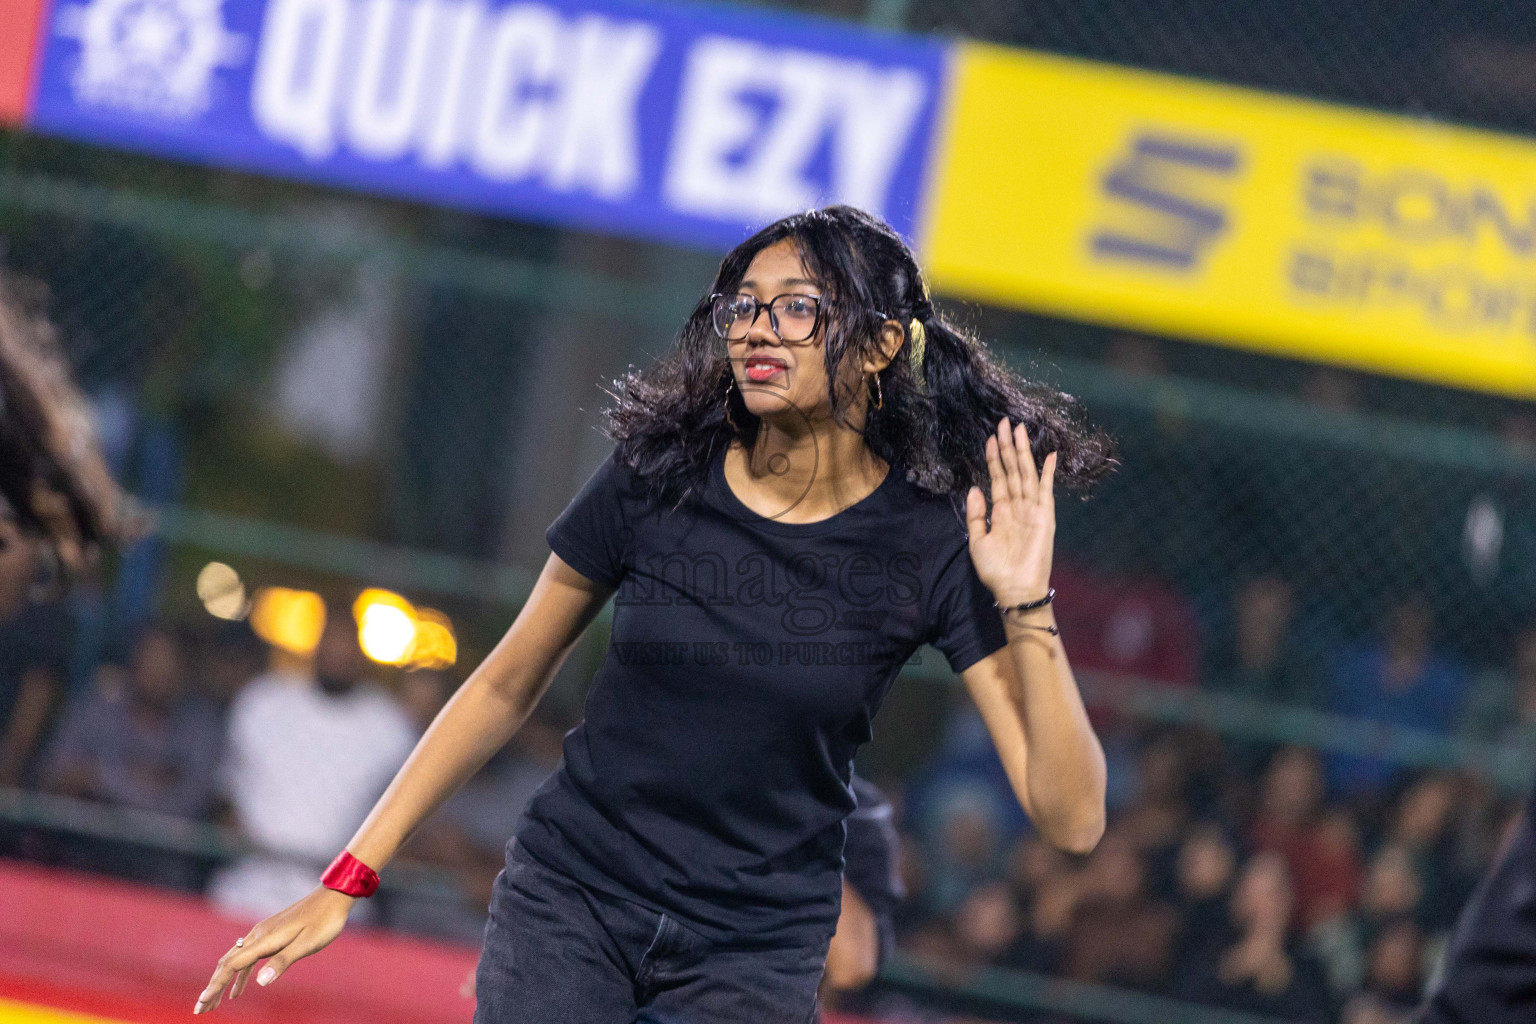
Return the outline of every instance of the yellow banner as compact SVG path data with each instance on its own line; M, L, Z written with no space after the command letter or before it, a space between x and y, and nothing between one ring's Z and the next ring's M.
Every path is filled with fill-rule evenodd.
M955 49L949 105L921 247L935 287L949 294L1103 323L1127 326L1523 397L1536 397L1536 143L1506 136L1088 62L967 43Z

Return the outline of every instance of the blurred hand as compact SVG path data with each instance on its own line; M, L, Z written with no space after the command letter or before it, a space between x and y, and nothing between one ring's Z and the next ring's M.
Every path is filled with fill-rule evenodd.
M466 977L461 983L459 990L459 994L464 998L471 999L475 999L476 972L476 968L471 968Z
M1289 987L1293 974L1290 961L1280 942L1263 936L1255 936L1243 940L1222 955L1218 968L1218 976L1227 985L1238 986L1250 981L1258 991L1271 995L1282 993Z
M1026 427L1022 423L1011 427L1006 417L999 422L996 434L988 439L985 450L991 485L991 523L987 523L987 505L980 487L973 486L967 493L967 519L970 553L978 576L1000 604L1011 605L1037 600L1046 594L1052 564L1055 529L1053 487L1056 453L1048 453L1037 476Z
M233 980L228 996L233 1000L243 992L253 966L261 959L270 958L257 977L258 985L266 986L279 978L292 963L325 947L342 931L355 897L318 885L313 891L292 905L260 922L244 937L241 945L231 947L219 960L212 978L198 998L193 1013L206 1012L218 1007L226 986Z

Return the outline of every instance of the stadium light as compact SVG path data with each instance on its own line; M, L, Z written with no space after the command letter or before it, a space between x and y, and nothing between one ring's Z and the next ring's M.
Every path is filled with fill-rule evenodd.
M227 564L215 561L205 565L198 575L196 581L196 593L210 615L226 620L241 620L251 612L251 604L247 597L245 585L235 570Z
M313 653L325 625L326 611L323 599L317 593L281 587L264 587L255 592L249 621L257 635L267 643L294 654L307 657Z
M406 664L417 637L419 616L413 605L401 595L378 588L368 588L353 603L353 614L357 624L359 644L367 657L378 663L397 666Z

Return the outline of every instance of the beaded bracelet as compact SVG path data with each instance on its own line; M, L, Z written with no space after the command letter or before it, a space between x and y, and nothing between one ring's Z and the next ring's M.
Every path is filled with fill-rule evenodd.
M1046 595L1034 601L1007 606L994 602L995 606L1004 613L1016 611L1027 611L1050 604L1053 600L1055 592L1053 588L1048 588ZM1025 623L1019 623L1026 628L1039 629L1054 635L1059 635L1059 628L1054 625L1040 625Z

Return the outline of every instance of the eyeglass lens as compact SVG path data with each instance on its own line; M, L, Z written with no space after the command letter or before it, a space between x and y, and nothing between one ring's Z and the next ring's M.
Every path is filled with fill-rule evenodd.
M808 340L815 332L820 301L813 296L786 294L775 297L767 306L770 316L770 326L781 341L788 342ZM746 294L717 296L713 309L714 328L720 336L729 340L744 340L764 305L753 296Z

